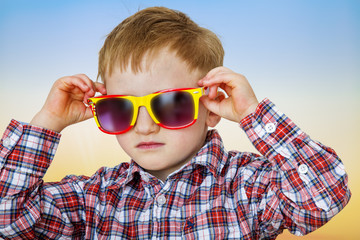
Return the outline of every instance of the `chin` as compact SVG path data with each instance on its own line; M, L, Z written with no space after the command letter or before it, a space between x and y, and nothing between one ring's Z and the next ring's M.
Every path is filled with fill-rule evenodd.
M144 169L150 171L159 171L164 170L167 168L164 166L162 166L161 162L152 161L148 161L144 160L146 161L136 162Z

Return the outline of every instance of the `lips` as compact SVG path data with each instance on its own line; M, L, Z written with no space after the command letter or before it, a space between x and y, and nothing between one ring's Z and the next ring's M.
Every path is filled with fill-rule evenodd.
M139 143L136 147L136 148L143 149L155 149L160 147L164 145L164 143L154 142L143 142Z

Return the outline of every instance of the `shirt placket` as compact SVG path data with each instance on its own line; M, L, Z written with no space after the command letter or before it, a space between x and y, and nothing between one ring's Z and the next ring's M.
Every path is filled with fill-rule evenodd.
M162 225L166 223L165 222L167 218L166 214L168 205L168 196L167 192L169 192L170 186L171 185L169 181L167 181L157 194L156 194L154 199L155 199L154 203L153 212L152 217L153 215L153 230L152 239L163 239Z

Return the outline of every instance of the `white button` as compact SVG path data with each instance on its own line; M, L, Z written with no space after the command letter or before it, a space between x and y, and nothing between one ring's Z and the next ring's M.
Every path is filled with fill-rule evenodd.
M308 166L304 164L301 164L298 169L298 172L301 174L306 174L308 171Z
M268 123L265 125L265 129L267 133L271 133L275 132L276 128L276 125L273 123Z
M160 195L157 197L157 201L158 205L162 206L163 205L166 203L166 199L164 195L160 194L162 195Z
M9 147L11 143L11 142L10 138L7 138L3 140L3 146L5 147Z

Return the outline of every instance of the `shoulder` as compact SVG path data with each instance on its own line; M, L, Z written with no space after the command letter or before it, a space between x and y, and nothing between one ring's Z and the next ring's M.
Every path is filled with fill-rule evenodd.
M270 188L267 188L271 185L271 181L272 177L276 170L274 169L269 160L262 156L255 153L246 152L230 151L228 157L227 165L224 166L223 173L225 183L228 187L228 191L233 194L234 199L238 202L238 200L243 202L252 199L251 201L257 201L261 199L263 194Z
M129 163L125 162L113 167L102 167L95 172L92 176L76 175L68 175L59 182L49 182L44 185L48 188L67 186L74 188L79 188L85 191L95 188L106 188L118 183L121 179L125 179L128 175Z
M98 185L102 187L102 188L106 188L118 183L120 181L124 179L128 176L128 172L130 164L128 162L124 162L114 167L104 167L100 168L97 172L86 181L85 186L89 187L92 185Z
M263 156L258 154L249 152L229 151L228 154L227 166L224 167L225 172L232 172L233 178L244 181L255 181L259 178L268 178L269 174L274 170L269 160Z

